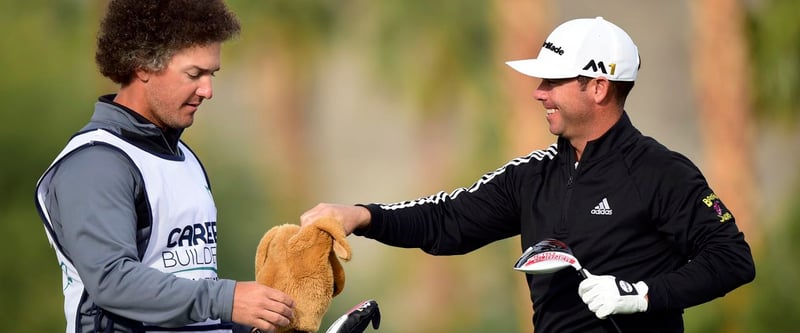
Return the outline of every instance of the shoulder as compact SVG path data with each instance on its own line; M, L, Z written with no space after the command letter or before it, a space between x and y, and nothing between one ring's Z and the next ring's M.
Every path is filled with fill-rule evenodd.
M119 186L132 187L139 183L141 178L135 165L125 153L119 149L107 144L95 144L81 146L62 158L55 167L53 171L53 185L66 184L73 186L80 184L91 184L98 187L107 186Z
M700 173L699 168L686 156L678 152L671 150L651 137L641 136L638 141L629 148L625 155L625 159L631 168L649 172L673 174Z
M506 168L508 167L523 166L540 166L545 165L556 159L558 152L557 144L552 144L546 148L533 151L527 155L518 157L513 159L507 163L502 167Z
M514 179L529 179L538 174L542 174L546 167L554 162L558 153L556 143L544 149L536 150L526 155L514 158L495 170L484 175L483 180L495 178L501 175L505 178Z
M641 189L647 192L669 193L676 194L692 189L703 188L707 187L707 182L701 171L689 158L678 152L669 149L652 138L642 137L638 143L624 157L629 169L629 173L638 184Z
M532 153L512 159L500 167L483 175L479 180L470 187L468 191L473 192L487 184L504 186L510 184L516 184L519 186L523 186L538 178L546 164L556 158L557 150L555 144L545 149L533 151Z

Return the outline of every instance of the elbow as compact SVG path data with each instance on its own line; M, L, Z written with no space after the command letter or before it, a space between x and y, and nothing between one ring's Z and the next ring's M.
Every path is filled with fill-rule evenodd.
M91 296L91 299L94 304L101 308L108 309L113 309L117 308L121 297L118 297L118 293L108 288L100 286L93 292L87 290Z
M753 281L755 279L756 275L756 269L754 264L751 259L750 263L743 272L742 280L743 284L749 283Z
M737 266L739 267L736 270L729 273L730 277L729 280L732 284L729 289L734 289L754 281L756 274L756 269L752 258L741 259L742 264Z
M110 274L105 274L93 283L88 283L85 285L86 291L89 295L93 303L99 307L109 310L117 310L129 306L129 297L121 297L121 295L131 295L125 289L123 284L120 279L111 277Z
M743 243L735 252L735 254L730 255L727 261L729 263L731 279L735 279L736 287L752 282L755 278L756 272L755 262L753 258L752 252L747 244Z
M746 284L751 282L755 279L756 273L756 269L753 257L752 258L752 254L748 249L748 256L743 256L742 261L744 264L741 270L740 276L742 284Z

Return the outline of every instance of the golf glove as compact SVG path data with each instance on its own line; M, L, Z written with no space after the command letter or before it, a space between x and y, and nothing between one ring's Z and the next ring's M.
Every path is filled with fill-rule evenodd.
M371 322L373 329L377 330L380 325L380 312L377 302L373 300L367 300L360 303L336 320L328 329L325 333L360 333L364 331Z
M648 286L642 281L633 284L610 275L595 276L586 271L586 278L580 283L578 292L583 302L587 304L589 309L595 313L598 318L603 319L612 314L627 314L646 311L648 307Z

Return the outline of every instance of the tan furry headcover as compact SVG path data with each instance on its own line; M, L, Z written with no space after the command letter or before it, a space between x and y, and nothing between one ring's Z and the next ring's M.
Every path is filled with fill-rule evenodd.
M345 274L342 266L336 256L346 261L351 258L351 251L342 225L338 220L331 218L322 218L309 225L303 227L293 224L285 224L271 228L262 238L258 246L255 259L255 270L256 280L260 283L282 291L292 297L295 302L295 317L287 328L279 329L276 333L289 332L316 332L333 297L342 292L345 282Z

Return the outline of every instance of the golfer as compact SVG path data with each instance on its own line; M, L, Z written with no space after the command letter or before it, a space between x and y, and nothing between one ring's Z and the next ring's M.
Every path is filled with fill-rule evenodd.
M754 279L755 271L750 249L733 216L692 161L639 132L632 123L624 104L640 70L640 57L636 45L624 30L601 17L575 19L561 24L543 42L537 58L507 62L518 72L542 80L533 95L543 105L550 132L558 137L555 144L508 162L468 187L398 203L354 205L320 204L303 214L302 223L307 224L324 215L339 218L347 231L393 246L420 249L435 255L452 255L468 253L492 242L521 234L521 251L549 237L568 243L590 275L582 282L574 270L563 270L550 274L526 275L534 311L533 322L536 332L617 332L617 328L606 318L613 315L622 332L684 332L683 309L713 300Z

